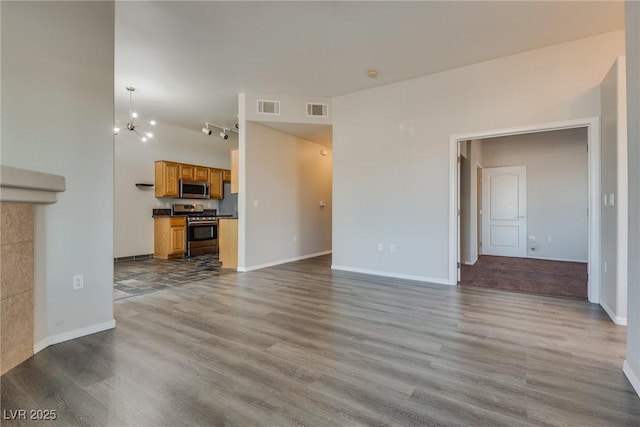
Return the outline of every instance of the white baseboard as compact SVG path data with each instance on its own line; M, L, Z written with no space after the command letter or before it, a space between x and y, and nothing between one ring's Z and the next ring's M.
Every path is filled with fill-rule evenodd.
M623 371L636 392L640 397L640 380L638 376L633 372L630 366L627 361L626 359L623 364Z
M584 263L588 263L588 260L567 259L562 258L544 257L533 256L527 255L527 258L532 259L544 260L553 261L567 262Z
M367 269L357 268L345 266L336 265L332 264L331 267L334 270L346 271L351 272L367 274L379 276L388 277L407 280L411 280L430 283L448 285L453 285L446 279L429 277L425 276L415 275L411 275Z
M609 316L611 319L615 324L627 326L627 317L617 316L615 313L613 309L611 309L601 298L600 303L601 306Z
M37 353L42 350L51 345L63 342L88 335L115 328L116 324L115 319L98 324L93 325L65 332L48 337L34 344L34 353Z
M469 260L465 260L463 263L466 265L473 265L478 261L478 257L476 254L475 258Z
M332 253L329 249L328 251L324 251L285 259L275 261L247 267L239 267L236 271L243 272L247 272L265 268L278 265L292 262L301 260L315 257L325 255Z

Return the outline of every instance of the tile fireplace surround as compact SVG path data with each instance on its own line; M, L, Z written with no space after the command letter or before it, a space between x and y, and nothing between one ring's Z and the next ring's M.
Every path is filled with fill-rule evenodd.
M36 204L48 204L56 202L56 194L66 189L64 177L0 165L0 374L3 374L30 357L34 354L33 338L34 326L34 215Z

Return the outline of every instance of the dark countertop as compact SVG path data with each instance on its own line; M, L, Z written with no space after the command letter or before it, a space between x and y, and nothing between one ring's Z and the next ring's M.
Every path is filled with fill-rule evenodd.
M172 208L162 208L158 209L152 209L152 218L177 217L184 217L187 215L172 215ZM218 215L216 209L205 209L201 216L222 217L230 217L226 215Z
M168 213L163 212L157 213L155 208L152 217L155 218L184 218L187 216L183 215L171 215L170 209L165 209L170 212ZM236 216L214 215L209 215L216 218L217 219L238 219L238 217ZM164 211L166 210L164 209L160 209L157 211ZM206 216L210 216L208 215L203 215Z
M171 216L172 211L170 208L167 208L163 209L153 209L152 217L156 217Z

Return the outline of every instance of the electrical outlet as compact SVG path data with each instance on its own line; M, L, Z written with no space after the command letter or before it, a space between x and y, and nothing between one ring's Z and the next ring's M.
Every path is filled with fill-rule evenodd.
M604 265L604 273L607 273L608 271L608 264L605 260Z
M389 251L392 253L394 253L396 249L396 248L395 244L390 244L389 247Z
M254 207L258 207L259 203L258 200L253 200L253 205Z
M382 253L383 249L383 244L381 243L380 242L377 246L378 251L381 251Z
M73 278L73 290L78 290L83 288L84 286L84 276L81 274L77 275L74 275Z

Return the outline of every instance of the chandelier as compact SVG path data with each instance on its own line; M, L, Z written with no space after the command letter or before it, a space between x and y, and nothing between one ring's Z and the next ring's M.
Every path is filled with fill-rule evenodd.
M145 124L137 124L136 119L138 118L138 114L134 111L133 106L132 95L136 88L127 85L126 89L129 93L129 120L126 125L126 129L135 133L139 137L142 142L147 142L149 138L153 138L153 133L146 131L143 129L151 126L155 126L156 122L153 120L151 120ZM114 127L114 135L117 135L121 129L117 127Z

